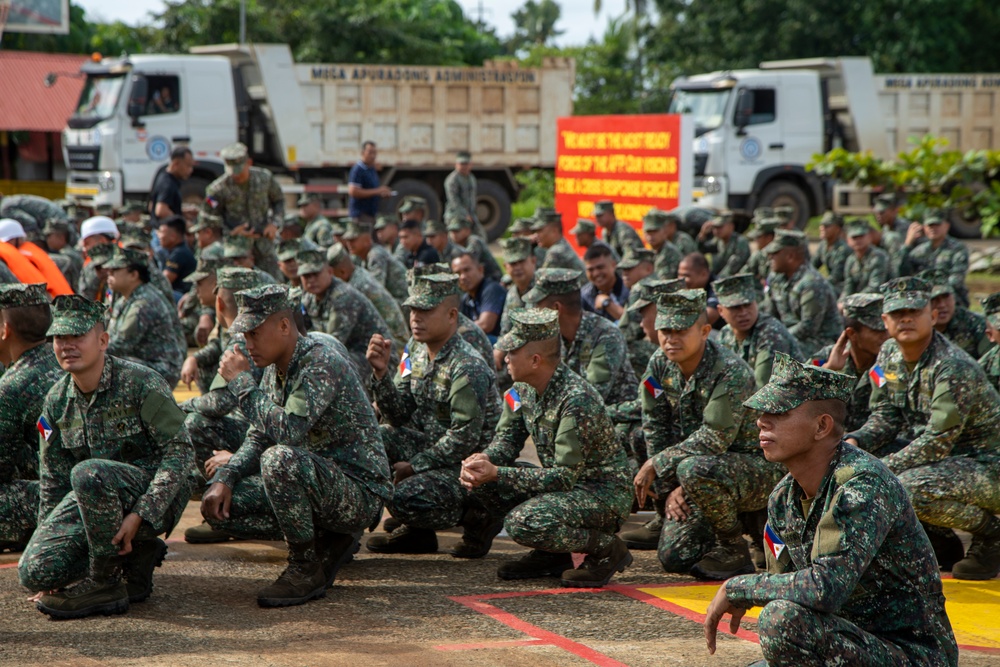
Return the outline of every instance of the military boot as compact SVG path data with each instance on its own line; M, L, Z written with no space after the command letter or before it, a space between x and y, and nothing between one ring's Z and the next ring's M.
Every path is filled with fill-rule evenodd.
M341 567L352 560L354 555L360 547L358 535L351 534L337 533L322 530L317 533L316 546L317 554L322 564L327 588L333 584L337 573Z
M383 529L385 532L390 534L403 525L402 521L392 516L389 516L384 520L383 525Z
M283 607L303 604L311 600L324 597L327 586L327 578L323 564L320 560L314 542L296 545L289 544L288 564L286 568L274 583L258 591L257 600L260 607Z
M690 574L697 578L707 580L724 580L737 575L754 573L756 569L750 554L748 544L742 534L742 525L731 531L717 536L716 546L690 569Z
M658 544L663 525L667 495L662 494L653 501L656 516L639 528L621 533L621 538L629 549L642 550L654 550L658 549Z
M122 578L122 558L117 556L106 558L98 558L91 563L90 574L83 580L71 587L60 592L43 595L36 604L38 610L56 619L70 619L81 618L97 614L109 615L125 613L129 608L129 599L126 585Z
M464 529L462 540L452 547L449 552L453 557L471 559L483 557L487 555L494 539L502 529L503 523L501 519L494 518L485 508L479 507L467 507L460 524Z
M767 569L766 557L763 545L763 535L767 520L767 512L765 508L757 511L745 513L740 515L740 519L743 525L745 533L751 537L751 541L749 547L751 558L756 568L761 569Z
M618 537L614 537L612 542L608 546L588 553L580 567L575 569L568 569L562 573L561 582L564 587L583 588L599 588L605 586L616 573L624 571L634 561L625 542ZM592 537L590 542L595 542L597 537ZM588 544L588 552L593 547Z
M984 527L973 533L972 542L964 558L953 565L951 570L953 578L963 580L989 580L1000 574L1000 519L991 515L984 523Z
M196 526L191 527L185 530L184 537L186 542L193 544L205 544L218 543L232 541L240 541L243 539L227 531L214 529L210 524L204 522Z
M954 565L963 559L965 550L961 540L952 529L920 522L929 539L937 560L940 569L946 572L952 571Z
M571 568L573 563L571 553L555 553L538 550L533 550L519 559L502 563L497 570L497 576L504 580L516 580L560 576L567 568Z
M167 552L167 546L161 539L155 538L151 540L132 541L132 552L126 557L123 571L130 604L144 602L151 594L153 587L152 579L155 568L161 565Z
M437 553L438 545L436 534L433 530L414 528L404 524L397 528L389 535L379 535L369 538L366 545L368 550L374 553L399 554L416 554Z

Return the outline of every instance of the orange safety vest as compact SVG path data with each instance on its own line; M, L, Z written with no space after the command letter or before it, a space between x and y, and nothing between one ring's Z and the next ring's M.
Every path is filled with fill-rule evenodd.
M26 284L45 283L46 279L43 273L37 269L33 263L14 246L7 242L0 241L0 258L7 266L10 270L21 282Z
M58 267L45 251L35 244L29 241L23 241L17 249L25 256L44 277L43 281L47 283L47 290L51 297L63 295L72 295L74 291Z

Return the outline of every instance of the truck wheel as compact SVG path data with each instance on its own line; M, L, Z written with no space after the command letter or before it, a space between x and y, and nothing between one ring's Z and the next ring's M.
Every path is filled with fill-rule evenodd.
M389 186L398 194L382 202L381 212L398 219L398 211L405 197L410 196L421 197L427 201L429 210L427 220L440 220L443 211L440 198L434 188L424 182L413 179L402 179L398 181L393 181Z
M502 235L510 223L511 215L511 202L509 194L501 185L493 181L483 179L478 181L476 209L476 215L486 232L489 242L495 241Z
M205 194L210 181L196 176L194 176L182 182L181 187L181 195L182 203L192 203L201 206L205 200Z
M773 181L764 188L757 202L758 207L769 207L792 206L795 210L794 217L797 229L803 229L808 221L810 211L808 198L805 192L793 182L787 181Z
M981 222L979 219L967 220L964 216L962 210L953 210L950 214L948 218L950 225L950 235L962 239L977 239L981 238Z

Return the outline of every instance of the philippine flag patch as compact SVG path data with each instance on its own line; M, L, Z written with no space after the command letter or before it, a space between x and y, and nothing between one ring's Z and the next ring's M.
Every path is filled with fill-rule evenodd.
M513 412L518 411L522 405L520 397L515 388L510 388L505 394L505 400L507 404Z
M878 388L883 387L887 382L885 374L879 365L875 365L869 372L869 376Z
M218 200L211 196L207 196L205 200L209 207L214 210L219 204Z
M776 561L777 561L786 547L785 543L781 539L768 523L767 525L766 523L764 533L764 541Z
M643 382L643 385L648 392L652 395L654 399L659 397L663 392L662 386L653 376L647 376Z
M399 367L400 376L405 378L412 373L412 367L411 360L407 351L404 350L404 353L402 357L400 362Z
M46 442L51 436L53 432L52 428L49 424L44 416L41 416L38 421L36 425L39 432Z

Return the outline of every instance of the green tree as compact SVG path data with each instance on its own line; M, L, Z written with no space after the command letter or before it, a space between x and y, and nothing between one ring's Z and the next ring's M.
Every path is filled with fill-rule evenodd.
M554 28L561 17L561 7L553 0L528 0L525 4L511 15L515 24L515 33L506 43L508 52L513 54L533 46L541 46L549 44L551 40L565 32Z

